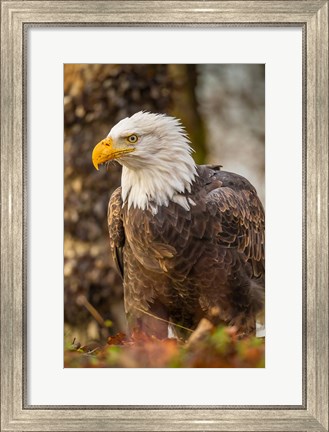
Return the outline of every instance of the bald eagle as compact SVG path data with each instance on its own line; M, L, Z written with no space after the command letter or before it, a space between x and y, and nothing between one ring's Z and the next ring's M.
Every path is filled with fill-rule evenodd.
M264 306L265 273L264 252L264 210L254 187L242 176L221 170L221 166L205 165L196 165L191 155L192 149L186 132L179 120L170 116L145 112L139 112L130 117L123 119L113 127L107 137L97 144L92 154L93 163L96 169L103 163L116 159L122 166L122 176L121 185L111 196L108 209L108 222L111 252L123 279L125 308L130 331L135 328L158 338L166 338L168 334L168 322L193 330L203 317L213 320L216 314L218 321L237 328L240 334L252 334L255 330L255 322L257 315L262 313Z

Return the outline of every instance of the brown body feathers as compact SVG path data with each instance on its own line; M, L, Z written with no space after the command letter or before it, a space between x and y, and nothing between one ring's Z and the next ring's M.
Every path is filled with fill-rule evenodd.
M111 250L124 282L125 307L130 328L137 327L143 331L161 338L168 337L168 321L193 330L203 316L237 326L242 335L254 332L256 315L261 312L264 306L265 269L264 262L265 227L263 207L253 186L244 178L236 174L223 171L214 166L197 166L198 175L192 185L191 192L185 194L191 204L190 211L171 201L168 206L159 206L156 215L149 211L123 205L121 195L121 187L114 192L109 203L108 219Z

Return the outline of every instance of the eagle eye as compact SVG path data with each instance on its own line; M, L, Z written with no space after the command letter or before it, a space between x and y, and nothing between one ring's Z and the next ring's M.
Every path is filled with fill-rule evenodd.
M128 138L127 136L127 141L132 144L135 144L138 140L138 136L135 134L130 135Z

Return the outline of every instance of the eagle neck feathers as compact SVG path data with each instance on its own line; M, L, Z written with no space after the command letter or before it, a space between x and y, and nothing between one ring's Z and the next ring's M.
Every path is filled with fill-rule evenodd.
M167 143L166 147L170 152L159 152L153 155L148 155L147 162L138 168L123 164L121 186L122 184L122 195L123 205L127 205L128 209L133 208L138 208L142 210L150 210L153 214L157 214L159 206L168 206L170 202L175 202L187 210L194 204L193 200L187 196L191 191L192 185L198 175L196 165L190 154L191 150L185 137L181 136L181 142Z

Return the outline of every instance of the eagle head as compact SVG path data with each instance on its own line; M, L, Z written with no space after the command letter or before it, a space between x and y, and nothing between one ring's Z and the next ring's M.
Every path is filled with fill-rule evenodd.
M96 145L92 154L92 161L97 170L100 164L116 159L123 166L122 177L122 195L123 201L128 201L128 205L145 209L149 207L155 209L159 205L167 205L171 199L186 203L184 199L180 199L178 195L190 190L193 181L196 175L196 166L191 155L192 149L186 132L179 119L162 114L158 114L140 111L132 116L123 119L112 128L107 137ZM188 208L187 204L180 204Z

